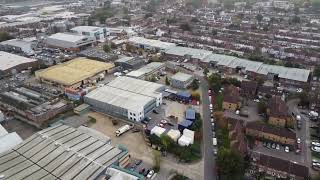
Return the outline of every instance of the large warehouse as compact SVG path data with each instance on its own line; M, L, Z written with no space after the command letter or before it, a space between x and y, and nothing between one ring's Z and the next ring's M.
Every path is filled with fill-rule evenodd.
M53 47L70 50L73 51L79 51L84 47L89 46L94 43L96 42L95 38L93 37L76 34L70 33L57 33L47 37L46 42L47 45L51 47Z
M107 29L102 27L90 26L76 26L70 30L71 32L76 33L80 35L83 35L87 36L92 37L97 41L99 41L104 42L106 37L107 37Z
M57 180L68 179L81 180L85 179L90 180L98 179L105 171L109 167L113 167L115 166L120 168L127 164L130 159L127 149L110 145L110 138L109 138L98 132L82 126L76 129L65 125L58 125L43 130L36 133L17 146L6 152L0 154L0 173L2 177L7 180L37 180L44 179ZM119 163L119 166L114 165Z
M17 73L23 70L25 70L31 68L36 68L38 65L38 61L34 59L32 59L17 55L9 53L2 51L0 51L0 77L2 77L8 75Z
M156 106L156 99L152 97L147 96L124 90L113 87L107 85L96 89L92 91L84 97L84 102L90 105L94 110L117 117L122 118L126 118L135 121L140 121L144 119L145 115L152 111Z
M108 63L92 60L85 58L76 58L76 59L69 61L65 63L50 67L46 69L38 71L35 74L38 79L43 82L56 85L60 87L66 87L77 88L85 84L96 83L97 79L104 78L105 74L113 70L115 64Z
M127 76L140 79L147 79L151 77L152 75L156 75L160 73L165 68L165 64L163 63L157 62L153 62L144 66L137 70L132 71L127 74Z
M158 106L162 104L162 94L161 92L165 90L165 86L161 84L151 82L133 78L122 76L119 77L107 84L110 86L127 91L143 95L151 97L156 99L156 106Z

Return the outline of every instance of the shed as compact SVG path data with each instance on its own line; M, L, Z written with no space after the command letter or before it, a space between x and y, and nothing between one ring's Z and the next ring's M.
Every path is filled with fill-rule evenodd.
M189 107L186 111L186 114L185 115L187 120L189 120L194 121L195 119L195 115L196 113L194 109L190 108Z
M159 137L167 130L164 128L162 128L158 126L155 126L155 127L151 129L151 135L154 134L158 136Z
M180 131L178 130L177 130L172 129L168 131L167 135L176 142L177 142L177 141L181 135Z
M184 129L183 132L183 136L185 136L191 139L191 144L193 144L194 140L194 131L188 129Z
M178 124L178 129L182 132L184 129L189 128L190 128L193 123L193 121L188 120L184 120Z
M190 146L188 145L193 144L193 141L191 140L192 139L186 136L183 135L179 138L178 143L180 146Z

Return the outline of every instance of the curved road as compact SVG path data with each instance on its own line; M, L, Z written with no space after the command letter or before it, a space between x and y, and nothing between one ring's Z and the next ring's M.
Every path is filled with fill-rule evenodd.
M208 84L206 80L202 77L197 76L199 77L202 94L202 100L203 120L203 149L204 169L204 180L217 180L216 175L214 170L215 168L215 161L213 153L212 134L210 118L210 112L209 107L210 101L209 103L208 88Z

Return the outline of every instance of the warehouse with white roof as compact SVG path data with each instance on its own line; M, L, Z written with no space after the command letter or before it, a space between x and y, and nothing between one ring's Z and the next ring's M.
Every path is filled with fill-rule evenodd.
M104 42L106 37L107 37L108 33L107 34L107 29L103 27L89 26L77 26L73 28L70 31L77 34L82 35L88 36L93 38L97 41Z
M140 79L144 79L149 78L153 75L159 74L165 68L165 64L163 63L157 62L153 62L151 63L150 63L145 66L144 66L137 70L132 71L127 74L127 76Z
M48 46L53 47L75 51L80 51L83 47L88 46L96 42L96 39L93 37L81 35L73 33L57 33L47 37L46 41L45 41Z
M109 86L123 90L130 92L135 93L146 96L151 97L156 99L156 106L158 106L162 104L162 94L161 92L165 90L165 86L161 84L151 82L133 78L129 77L121 76L108 83L108 87Z
M19 73L20 71L32 68L34 68L38 67L38 61L34 59L32 59L17 55L9 53L2 51L0 51L0 77L1 77L12 74Z
M176 73L175 75L171 76L170 81L172 87L177 88L185 89L186 88L191 84L193 80L193 76L192 75L180 72Z
M147 39L143 37L133 37L129 38L128 42L133 45L137 47L138 48L142 48L142 49L158 51L158 50L162 51L172 47L173 47L177 46L173 43L165 42L158 40L151 39Z
M153 110L156 106L156 99L152 97L132 92L107 85L96 89L91 92L84 97L84 102L90 105L95 110L107 114L120 118L125 118L129 119L133 121L139 121L143 120L145 116Z

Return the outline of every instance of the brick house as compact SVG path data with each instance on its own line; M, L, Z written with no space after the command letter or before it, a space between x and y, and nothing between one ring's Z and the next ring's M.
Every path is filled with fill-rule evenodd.
M234 111L241 107L240 94L238 88L232 85L231 85L224 87L223 98L223 109L226 110L230 110Z
M242 81L241 84L241 88L240 92L241 96L244 96L248 98L254 98L256 94L258 86L258 83L255 81Z
M270 124L282 127L288 126L292 126L294 122L293 123L294 119L289 115L288 110L288 108L284 101L282 100L280 96L273 96L268 102L267 115L268 113L269 118L268 123L270 123Z

